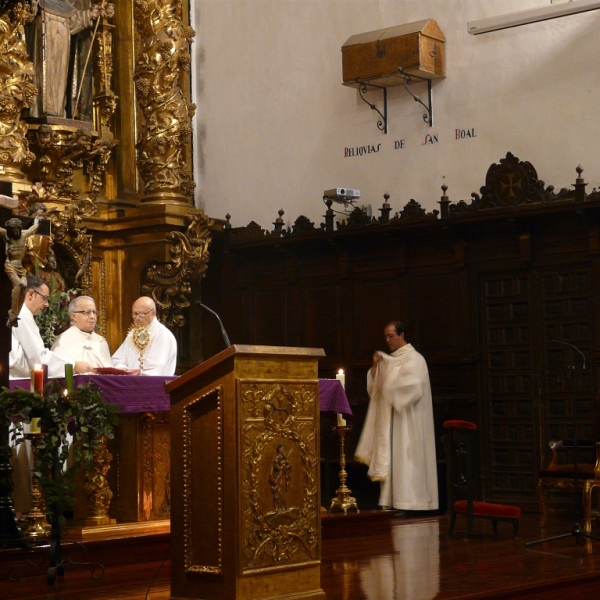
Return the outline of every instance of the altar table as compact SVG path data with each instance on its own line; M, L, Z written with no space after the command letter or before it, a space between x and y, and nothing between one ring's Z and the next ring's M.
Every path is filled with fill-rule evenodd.
M106 402L120 407L123 413L136 413L168 411L170 407L170 399L164 388L164 382L170 381L177 378L164 376L110 375L75 375L74 380L75 388L90 382L103 391ZM352 414L344 389L340 381L336 379L319 379L319 389L320 411L324 412L341 413L348 416ZM10 380L10 390L18 387L29 389L30 384L29 380Z
M113 495L109 511L110 517L122 522L139 522L170 518L170 398L164 388L164 383L177 377L126 375L75 375L74 380L75 388L91 382L104 392L104 401L122 408L114 440L110 440L108 446L113 458L107 478ZM336 379L319 379L320 413L341 413L347 417L353 416L343 385ZM74 510L75 520L85 518L85 499L76 492L77 501ZM10 380L10 390L19 387L29 390L30 380Z

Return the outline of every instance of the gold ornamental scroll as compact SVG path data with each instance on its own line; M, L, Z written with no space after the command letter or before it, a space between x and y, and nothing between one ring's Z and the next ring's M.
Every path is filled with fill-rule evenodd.
M134 2L134 14L137 31L140 39L140 47L136 58L135 77L136 96L143 113L143 122L137 143L137 166L144 185L144 202L170 203L175 202L191 203L194 187L187 158L187 149L191 139L191 119L195 112L195 106L189 102L184 91L184 80L190 68L191 59L189 49L195 35L194 29L182 23L182 1L170 0L161 3L156 0Z
M21 118L22 109L30 107L37 93L37 89L33 81L33 65L29 58L25 41L24 27L33 17L27 4L18 2L0 16L0 71L2 75L0 82L0 181L17 182L26 179L20 167L30 165L36 157L30 150L27 137L27 125Z

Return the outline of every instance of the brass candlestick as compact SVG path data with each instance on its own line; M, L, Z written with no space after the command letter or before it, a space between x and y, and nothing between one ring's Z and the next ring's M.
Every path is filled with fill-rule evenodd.
M340 470L339 475L340 485L337 490L336 495L331 502L329 512L343 511L346 516L348 509L353 509L358 513L360 512L357 505L356 499L350 496L351 490L346 486L347 474L345 469L346 465L345 446L345 436L353 428L349 426L336 426L332 429L337 432L340 438Z
M50 536L51 530L51 526L46 517L46 508L42 492L41 485L36 477L32 476L32 482L31 501L33 507L27 516L27 520L28 524L24 531L24 535L36 539L46 538ZM25 439L30 441L32 450L32 456L34 463L37 449L41 439L42 432L37 433L28 433L24 435Z

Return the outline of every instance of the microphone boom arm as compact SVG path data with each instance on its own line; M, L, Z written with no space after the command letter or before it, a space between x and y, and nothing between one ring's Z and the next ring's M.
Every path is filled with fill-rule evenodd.
M200 301L196 301L196 305L203 308L215 316L219 324L221 330L222 336L227 347L229 347L232 345L226 332L222 322L218 314Z

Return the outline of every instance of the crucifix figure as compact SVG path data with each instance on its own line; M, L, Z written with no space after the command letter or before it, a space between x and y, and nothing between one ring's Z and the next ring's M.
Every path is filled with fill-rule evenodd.
M0 237L5 241L6 260L4 265L4 269L10 280L13 286L11 298L11 307L7 324L9 327L17 326L18 316L25 297L27 285L26 272L22 262L27 249L26 242L27 238L32 235L37 231L39 224L39 218L36 217L32 226L24 231L22 229L22 222L16 217L8 220L5 224L5 228L0 227Z

